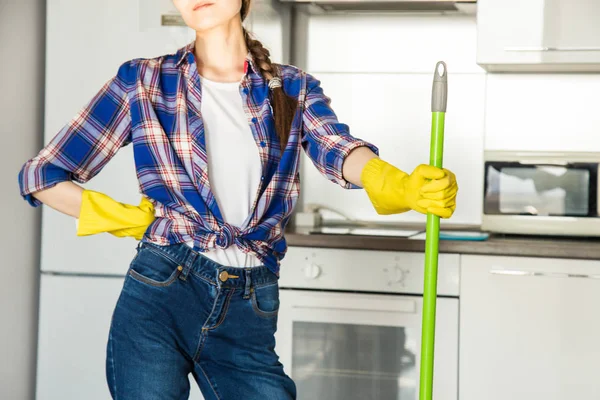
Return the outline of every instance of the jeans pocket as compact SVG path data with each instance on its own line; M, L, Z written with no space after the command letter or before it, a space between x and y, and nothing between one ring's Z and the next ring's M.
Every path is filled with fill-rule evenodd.
M142 246L133 260L129 268L128 273L134 280L156 287L165 287L170 285L175 282L181 273L183 268L170 258L160 253L160 250L155 250L150 247Z
M265 318L269 318L277 316L280 304L279 295L279 288L277 283L273 283L262 286L253 287L251 293L252 306L255 313L259 316Z

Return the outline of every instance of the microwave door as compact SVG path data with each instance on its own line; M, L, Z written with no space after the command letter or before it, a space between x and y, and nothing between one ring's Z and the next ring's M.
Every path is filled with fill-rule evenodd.
M584 217L596 212L597 174L593 167L569 165L565 166L515 163L486 163L486 178L484 208L486 214L543 216Z

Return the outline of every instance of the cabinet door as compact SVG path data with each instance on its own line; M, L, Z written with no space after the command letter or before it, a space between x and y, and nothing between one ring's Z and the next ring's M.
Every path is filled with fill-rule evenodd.
M544 26L543 10L544 6L544 0L479 0L477 7L477 63L486 66L500 64L514 64L518 63L533 64L539 63L539 53L533 52L516 52L506 51L510 47L518 47L539 48L543 42Z
M600 53L600 24L597 23L600 16L600 3L596 0L545 0L544 17L544 30L543 45L549 48L551 52L569 51L573 52L572 56L577 60L578 54L588 51Z
M600 3L596 0L479 0L478 5L478 49L477 62L491 71L600 71L600 26L597 22L600 17Z
M112 314L123 284L123 277L76 276L43 274L41 281L36 396L36 400L105 400L110 398L105 372L106 347ZM204 399L190 373L191 390L190 399L197 400Z
M600 398L600 380L598 380L597 359L600 352L600 317L597 310L600 300L600 262L593 261L481 256L463 256L461 262L459 389L461 400L525 400L538 399L551 400Z

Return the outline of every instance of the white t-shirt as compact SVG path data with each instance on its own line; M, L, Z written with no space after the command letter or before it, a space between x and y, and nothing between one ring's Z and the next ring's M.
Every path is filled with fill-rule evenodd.
M244 110L238 82L228 83L215 82L200 76L202 87L202 99L201 112L204 124L206 148L208 160L208 173L211 190L216 199L225 222L239 228L243 228L257 195L262 173L262 168L257 146ZM262 265L255 256L244 253L234 244L226 249L212 249L202 254L222 265L238 267L250 267ZM187 244L193 247L193 242Z

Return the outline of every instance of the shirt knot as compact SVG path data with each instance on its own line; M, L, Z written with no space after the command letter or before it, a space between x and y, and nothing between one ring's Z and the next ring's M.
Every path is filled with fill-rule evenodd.
M217 233L216 241L215 243L217 247L221 249L225 249L229 247L233 244L236 237L239 236L240 231L238 228L231 225L225 222L221 227L221 229Z

